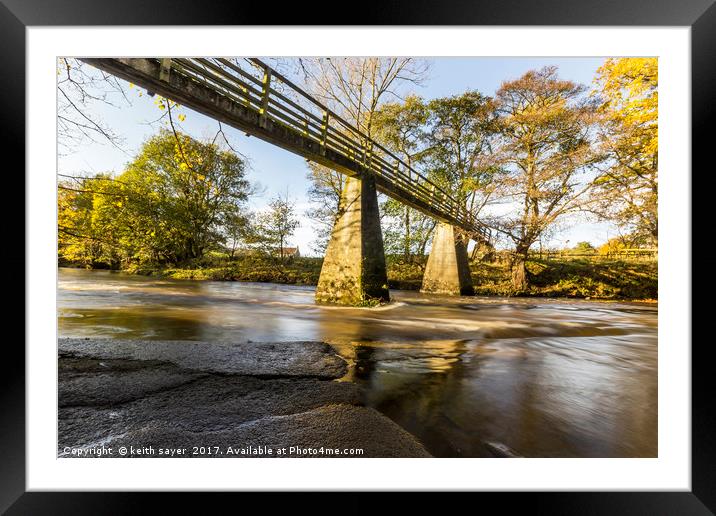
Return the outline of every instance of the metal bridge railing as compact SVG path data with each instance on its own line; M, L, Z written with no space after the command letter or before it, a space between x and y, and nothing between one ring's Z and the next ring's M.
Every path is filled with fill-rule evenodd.
M340 154L357 164L362 170L367 170L410 194L431 208L432 215L441 215L481 239L489 240L489 231L449 194L425 176L404 162L387 149L322 104L288 79L258 59L253 58L244 60L251 65L248 70L241 67L238 62L223 58L174 58L160 59L162 73L178 73L207 87L259 114L259 122L264 117L282 125L318 143L323 152L327 149Z

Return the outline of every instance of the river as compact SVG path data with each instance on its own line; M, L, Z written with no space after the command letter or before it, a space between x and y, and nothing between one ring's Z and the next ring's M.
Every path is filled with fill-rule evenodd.
M499 448L524 457L657 457L657 305L534 298L454 298L391 290L393 303L377 309L317 306L313 300L314 288L271 284L168 280L119 273L62 268L58 276L58 332L61 337L105 337L122 339L272 341L318 340L331 344L352 366L343 381L357 382L365 387L365 404L375 408L419 438L433 455L441 457L492 457Z

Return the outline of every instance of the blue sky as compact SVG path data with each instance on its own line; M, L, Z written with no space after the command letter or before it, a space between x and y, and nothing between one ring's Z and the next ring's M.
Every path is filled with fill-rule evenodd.
M473 89L492 96L503 81L517 78L529 70L549 65L556 65L562 78L590 85L597 69L605 58L501 58L432 58L429 78L422 86L414 88L414 92L427 99L458 94L468 89ZM94 104L93 109L115 132L123 137L125 153L109 144L99 143L86 143L69 154L58 156L59 173L74 175L102 172L120 173L139 149L142 142L158 130L159 124L149 125L150 121L156 120L161 114L154 101L138 88L130 90L131 106L122 105L118 108ZM291 243L299 246L303 254L309 254L314 233L311 221L302 216L307 206L306 194L309 184L306 178L307 167L305 159L224 125L224 131L235 148L250 158L251 165L248 176L250 180L263 186L263 192L250 200L250 209L261 210L275 194L288 192L301 216L301 225ZM568 240L570 245L583 240L598 244L616 235L616 230L608 224L596 224L575 220L567 222L566 227L543 244L561 246ZM209 118L187 109L182 109L187 118L181 124L181 129L195 137L212 136L217 132L217 123Z

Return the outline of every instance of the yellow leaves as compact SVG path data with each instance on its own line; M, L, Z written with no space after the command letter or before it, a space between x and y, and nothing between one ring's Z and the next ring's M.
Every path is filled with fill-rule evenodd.
M188 165L184 162L180 162L179 167L182 171L185 171L189 169Z
M658 149L658 58L620 58L618 59L609 59L599 68L595 79L596 91L603 99L602 110L613 125L611 145L620 149L622 154L645 158L650 155L656 156Z
M619 59L607 59L604 64L598 69L595 83L606 104L613 110L619 112L623 115L641 111L656 111L658 104L658 58L621 58Z
M171 101L172 100L156 95L154 101L155 105L162 111L169 109L176 109L182 107L175 102ZM184 121L187 116L181 113L178 117L180 121Z

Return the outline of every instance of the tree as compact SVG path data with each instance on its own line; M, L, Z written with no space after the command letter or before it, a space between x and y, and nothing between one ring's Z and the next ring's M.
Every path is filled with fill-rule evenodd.
M121 150L125 140L98 116L94 107L100 105L115 107L132 104L127 95L122 81L111 75L87 65L76 59L63 57L57 60L57 84L58 100L57 113L58 145L61 152L70 152L85 141L109 143Z
M578 254L592 254L596 252L596 250L590 242L586 241L580 241L573 247L573 251Z
M60 233L85 242L100 241L115 253L114 259L135 262L176 263L201 257L206 250L225 242L224 226L228 218L239 215L250 191L243 160L231 152L223 150L217 144L199 141L176 131L163 130L144 143L138 155L118 177L101 176L77 179L79 187L62 186L58 201L61 214L59 222Z
M381 220L385 252L389 254L402 255L404 261L410 263L415 256L424 256L429 242L436 224L436 220L393 199L389 198L382 204L382 216Z
M391 102L383 104L373 115L377 138L411 167L419 160L424 151L425 127L428 117L428 108L422 98L414 94L407 96L403 102Z
M120 262L111 233L108 229L108 221L99 216L95 208L102 200L103 196L108 194L111 178L105 174L98 174L93 177L61 180L58 185L58 247L59 257L75 263L80 263L88 268L114 267Z
M429 67L426 61L413 58L397 57L346 57L342 58L300 58L298 61L308 88L314 95L327 104L330 109L353 124L369 138L374 134L374 116L379 106L387 97L400 98L400 90L407 85L420 85L427 75Z
M607 255L616 254L621 252L625 249L629 248L629 246L625 244L624 240L619 237L610 239L598 248L598 253L601 255Z
M408 86L420 84L426 76L429 68L427 61L411 58L347 57L343 58L299 58L296 63L303 77L306 88L329 108L362 132L366 140L374 137L376 132L375 115L381 104L388 98L399 99L401 91ZM325 231L326 225L332 227L339 214L339 200L344 180L339 173L328 168L316 165L309 170L309 178L312 182L309 197L314 207L306 213L323 229L316 248L324 248L331 230ZM338 191L335 186L341 187Z
M307 176L310 185L307 194L311 207L305 211L305 215L316 223L316 237L312 245L314 251L319 254L324 253L329 241L332 229L339 214L340 200L345 180L345 176L327 167L310 161Z
M151 242L159 246L155 251L170 261L183 261L200 257L208 248L222 241L221 227L224 217L236 213L248 198L249 184L245 177L244 161L232 152L224 151L217 144L195 140L187 135L167 130L161 130L158 135L146 142L137 157L119 179L132 185L135 190L134 201L128 205L129 215L138 217L142 228L151 228Z
M536 71L529 71L518 79L502 83L496 95L499 117L499 139L497 157L506 170L500 182L500 194L514 203L514 209L509 213L492 221L493 226L514 243L512 266L512 286L515 291L524 291L528 285L526 262L530 247L539 239L540 235L564 215L585 209L589 202L589 194L592 184L586 174L602 157L595 151L591 140L594 124L595 104L583 96L584 86L558 78L556 67L546 67Z
M375 113L374 120L378 139L384 144L411 168L416 167L425 156L425 127L428 117L428 109L422 99L416 95L409 95L403 103L395 102L383 104ZM402 253L406 261L411 261L413 254L423 254L430 232L435 224L433 220L416 210L393 199L387 199L383 205L383 213L389 216L384 233L388 253L397 247Z
M283 197L279 195L270 201L267 210L258 214L254 223L251 237L249 241L269 256L278 257L282 263L285 259L284 251L289 239L300 225L295 216L295 204L289 200L287 196Z
M250 228L249 215L242 210L237 210L224 216L222 225L226 248L229 254L230 259L234 258L236 252L242 244L246 243L250 238Z
M458 205L464 208L475 220L479 220L481 212L494 198L496 179L501 172L492 155L492 142L496 129L496 119L495 104L493 100L476 91L468 91L460 95L435 99L428 104L428 127L426 136L428 144L428 176L456 198ZM470 235L462 234L466 245Z
M610 158L604 171L595 181L598 187L595 191L598 200L597 211L602 217L614 221L629 232L647 236L655 246L658 240L658 58L622 58L618 59L607 59L597 72L594 93L601 102L599 109L601 120L599 138L603 149Z
M491 176L495 171L490 155L491 141L496 128L495 106L493 100L475 91L469 91L459 95L435 99L428 104L429 114L427 136L430 148L431 171L434 177L454 195L460 204L472 212L477 211L484 205L477 202L477 195L485 192L485 188L491 181Z

